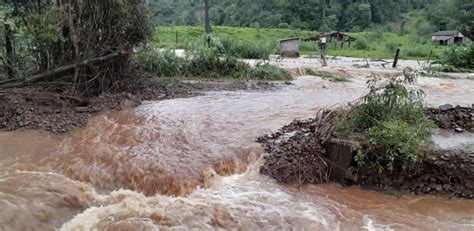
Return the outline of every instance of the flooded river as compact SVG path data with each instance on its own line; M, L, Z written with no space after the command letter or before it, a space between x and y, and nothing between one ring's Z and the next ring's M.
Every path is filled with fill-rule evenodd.
M257 137L271 132L295 119L311 117L320 108L349 102L363 96L365 80L353 78L352 82L336 83L313 77L300 77L291 85L274 91L254 92L210 92L202 96L146 103L135 109L104 114L91 119L87 126L65 136L57 136L37 131L0 133L0 230L169 230L217 230L222 229L257 230L474 230L474 201L420 196L396 196L363 190L357 187L345 188L335 184L299 187L279 184L258 173L263 149L254 141ZM434 105L446 102L469 105L474 97L472 81L460 80L422 79L420 85L426 92L429 103Z

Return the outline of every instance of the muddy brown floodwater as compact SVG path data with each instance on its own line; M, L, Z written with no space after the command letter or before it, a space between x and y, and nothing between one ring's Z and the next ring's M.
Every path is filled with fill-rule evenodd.
M146 103L136 109L100 115L90 120L87 126L65 136L56 136L36 131L0 133L0 230L148 230L167 229L186 230L193 229L290 230L474 230L474 201L431 197L409 196L398 197L360 189L356 187L344 188L335 184L301 187L282 185L258 173L263 149L254 141L257 137L273 131L294 120L310 117L321 107L330 107L355 100L364 93L364 79L352 78L352 82L336 83L325 81L315 77L300 77L290 86L273 91L210 92L203 96ZM450 103L467 105L474 99L473 83L457 80L423 79L421 86L425 89L431 105L451 100ZM450 93L454 90L458 91L456 95Z

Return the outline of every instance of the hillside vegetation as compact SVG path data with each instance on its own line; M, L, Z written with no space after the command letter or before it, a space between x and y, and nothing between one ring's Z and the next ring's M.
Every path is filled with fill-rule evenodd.
M474 2L470 0L258 0L221 0L217 1L210 1L210 9L209 9L211 24L217 26L249 27L256 28L285 28L309 30L322 30L326 31L333 30L357 32L364 31L380 31L404 34L410 19L405 15L414 12L419 12L424 21L420 28L425 35L437 30L460 30L469 36L473 37L474 9ZM196 26L204 24L204 5L202 1L178 0L157 0L148 2L154 23L161 26L179 25Z
M357 38L358 42L349 48L346 43L343 49L340 48L340 44L329 45L328 50L328 55L368 58L393 58L396 49L401 48L402 52L401 59L427 59L431 57L433 59L439 59L447 47L436 46L432 45L429 36L420 36L413 32L408 33L402 36L394 33L368 32L348 33ZM273 53L278 53L278 40L291 37L306 37L319 34L315 31L311 31L294 29L263 29L231 27L222 27L218 26L214 28L213 35L224 41L230 39L235 43L243 43L243 46L248 48L259 47L263 47ZM155 30L152 41L156 46L164 48L178 48L189 49L195 47L202 46L205 42L205 34L204 29L200 27L182 26L175 26L173 27L160 27ZM315 55L319 54L318 45L314 43L304 42L300 48L303 55ZM251 57L242 57L245 58L253 58Z

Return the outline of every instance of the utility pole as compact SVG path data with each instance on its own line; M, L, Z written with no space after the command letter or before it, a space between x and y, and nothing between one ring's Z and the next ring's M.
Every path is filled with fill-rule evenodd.
M211 24L210 26L209 11L209 0L204 0L205 6L205 31L208 35L209 34L212 32Z

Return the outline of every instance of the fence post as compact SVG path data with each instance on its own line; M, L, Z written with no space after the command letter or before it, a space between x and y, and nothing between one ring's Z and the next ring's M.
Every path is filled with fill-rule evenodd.
M399 47L396 51L395 58L393 64L393 68L397 68L395 67L397 66L400 53L400 49Z

